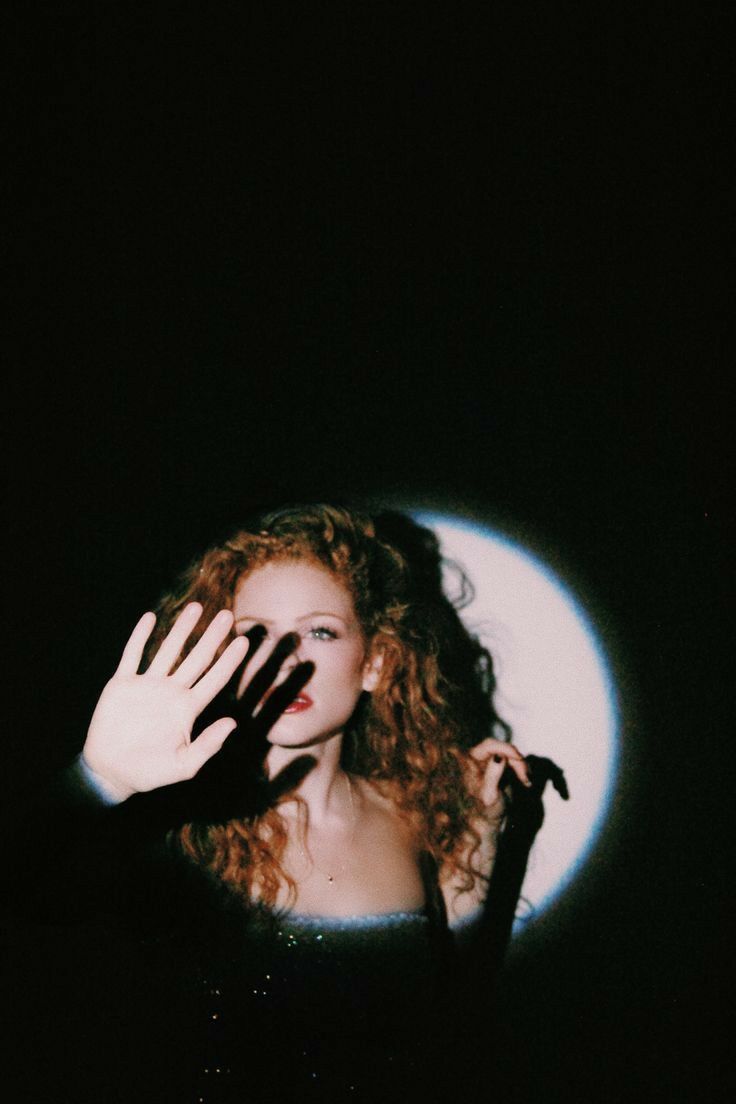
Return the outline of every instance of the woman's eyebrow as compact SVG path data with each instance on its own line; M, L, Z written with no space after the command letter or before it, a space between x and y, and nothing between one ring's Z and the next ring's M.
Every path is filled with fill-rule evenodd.
M315 610L300 616L296 620L299 622L317 616L324 616L338 619L347 625L347 620L343 617L333 612ZM251 615L242 614L235 618L236 625L242 621L252 621L266 625L270 625L274 622L265 618L257 618Z

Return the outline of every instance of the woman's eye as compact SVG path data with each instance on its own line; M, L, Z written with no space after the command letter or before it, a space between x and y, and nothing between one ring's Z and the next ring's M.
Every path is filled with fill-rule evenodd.
M310 635L319 640L333 640L337 638L337 634L334 630L324 626L316 626L310 629Z

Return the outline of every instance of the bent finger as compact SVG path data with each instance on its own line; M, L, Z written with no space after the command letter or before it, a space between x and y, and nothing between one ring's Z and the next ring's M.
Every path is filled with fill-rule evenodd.
M520 777L528 775L525 758L515 745L492 738L487 738L471 749L469 755L481 763L494 756L500 756L511 766Z
M123 675L127 676L136 674L141 662L145 645L150 636L156 621L155 613L148 611L140 618L126 644L116 671L116 675Z
M186 641L200 617L203 611L202 605L196 601L188 604L178 616L173 626L159 648L148 669L147 673L159 675L167 675L176 661Z
M500 754L506 757L516 756L523 758L517 748L513 745L507 742L499 740L493 737L487 737L470 749L470 755L477 759L482 760L489 758L493 754Z
M505 755L501 753L506 763L513 771L522 783L528 787L532 786L528 766L524 757L514 745L508 744L504 746L507 750Z
M532 784L526 759L515 745L496 740L492 738L487 738L478 745L470 750L470 755L475 761L478 769L486 770L490 769L491 764L495 763L500 769L499 778L507 766L511 769L522 784L529 788Z

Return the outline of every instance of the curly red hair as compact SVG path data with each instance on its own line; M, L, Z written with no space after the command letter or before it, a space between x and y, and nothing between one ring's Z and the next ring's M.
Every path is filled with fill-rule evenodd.
M396 545L378 535L375 519L334 505L293 508L262 516L191 566L181 579L180 586L161 601L156 629L148 647L152 654L185 604L197 600L205 608L198 629L187 642L190 649L218 609L231 608L239 580L268 561L303 559L327 567L349 589L366 642L383 656L379 682L372 694L362 699L345 733L342 754L343 768L369 781L391 796L400 814L413 826L418 847L432 856L441 872L452 877L461 889L471 890L481 875L474 860L480 845L477 821L489 818L471 788L476 766L466 750L489 732L467 733L467 717L458 706L458 681L449 677L443 660L442 618L433 617L426 594L418 598L408 558ZM287 826L276 804L260 815L211 825L187 824L177 831L183 851L251 901L255 897L272 908L285 885L293 902L297 886L280 864L287 840Z

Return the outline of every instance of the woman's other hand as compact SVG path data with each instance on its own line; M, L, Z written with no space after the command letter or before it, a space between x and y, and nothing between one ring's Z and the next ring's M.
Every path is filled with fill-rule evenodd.
M146 613L137 624L126 645L118 668L105 688L95 709L82 753L85 763L120 802L137 792L143 792L192 778L219 749L236 726L235 717L220 717L202 731L195 741L190 738L197 717L227 684L247 655L249 642L243 637L234 638L214 663L215 655L231 631L234 616L226 609L217 614L191 652L172 672L185 644L203 611L200 603L191 603L182 611L145 672L138 674L144 650L156 620L155 613Z
M500 782L505 770L509 767L526 787L532 786L525 758L514 745L491 738L487 738L470 750L470 755L475 761L477 769L477 780L474 790L484 806L489 810L500 798Z

